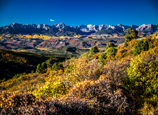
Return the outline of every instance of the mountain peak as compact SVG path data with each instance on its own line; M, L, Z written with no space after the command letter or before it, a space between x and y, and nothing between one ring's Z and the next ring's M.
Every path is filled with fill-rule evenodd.
M64 28L66 25L62 22L59 23L59 25L58 23L56 27L62 29L60 28Z
M60 22L59 25L66 25L62 22Z
M129 25L131 26L119 24L117 25L103 24L99 25L95 25L91 24L83 25L84 24L77 26L68 26L66 25L62 22L58 23L60 24L47 25L43 24L35 25L37 24L29 24L23 25L19 23L13 23L7 26L1 27L0 32L0 34L7 33L13 33L30 34L36 33L41 34L47 34L59 36L67 35L72 36L77 34L86 35L94 33L97 34L117 34L122 36L126 33L123 32L123 29L131 28L138 31L139 32L143 32L151 34L157 31L158 31L158 25L148 24L149 25L144 24L139 26L135 25Z
M8 26L14 27L13 28L22 26L22 24L20 23L13 23Z

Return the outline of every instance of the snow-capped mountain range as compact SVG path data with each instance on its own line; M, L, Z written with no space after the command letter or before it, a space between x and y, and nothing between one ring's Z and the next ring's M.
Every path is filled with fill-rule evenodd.
M42 34L58 36L71 36L79 34L82 35L99 34L112 34L125 35L123 29L131 28L138 31L139 33L148 34L152 34L157 31L158 31L158 25L154 25L152 24L146 25L144 24L140 26L134 25L130 25L130 26L118 24L119 25L112 25L108 24L96 25L88 24L88 25L70 26L66 25L63 23L62 23L51 25L39 24L41 25L32 24L28 24L24 25L19 23L13 23L7 26L0 27L0 34L6 33L15 34Z

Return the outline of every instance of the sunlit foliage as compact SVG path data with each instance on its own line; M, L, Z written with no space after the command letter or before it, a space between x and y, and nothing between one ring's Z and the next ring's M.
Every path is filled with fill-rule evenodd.
M75 96L81 98L79 99L83 99L87 100L88 103L90 107L91 107L94 109L95 113L102 114L132 114L132 110L134 109L132 105L129 105L133 103L128 101L131 101L126 93L127 93L125 89L123 87L119 86L117 86L109 81L109 80L100 79L96 81L85 81L81 83L76 84L70 91L71 92L67 95L70 96Z
M139 55L133 58L130 63L130 67L127 69L128 75L129 76L124 83L125 86L130 88L130 91L133 96L133 97L136 102L138 107L139 107L143 106L144 103L149 103L147 104L151 106L148 109L150 110L158 105L158 69L158 49L157 47L153 49L148 50L150 51L145 51L143 52ZM146 105L144 105L144 110Z
M154 114L158 109L158 67L158 42L157 38L151 37L145 37L140 40L138 39L133 39L128 42L128 46L124 47L124 44L119 45L119 48L112 45L104 52L99 52L94 49L78 58L72 58L63 62L58 62L56 58L51 58L44 62L38 65L36 73L30 73L28 74L24 73L15 75L12 79L1 81L0 86L0 114L8 115L9 114L62 114L75 115L73 114L81 115L79 114L86 115L88 114L93 115L105 115L109 114L114 115L128 115L133 114L135 115L139 113L146 114L150 112L150 114ZM134 52L136 48L139 49L138 46L141 46L140 52L135 55ZM115 51L109 49L113 48ZM135 35L130 34L134 37Z

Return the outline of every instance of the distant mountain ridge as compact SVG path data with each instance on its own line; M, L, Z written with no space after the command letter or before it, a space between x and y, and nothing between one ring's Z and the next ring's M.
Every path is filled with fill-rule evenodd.
M135 25L131 25L129 26L120 24L116 25L105 24L99 25L94 25L90 24L86 25L72 26L65 25L64 23L55 24L51 25L39 24L40 25L32 24L28 24L24 25L19 23L13 23L7 26L0 27L0 34L8 34L6 33L15 34L42 34L56 36L72 36L80 34L80 35L84 35L97 34L97 35L104 34L112 34L110 35L116 34L119 36L124 36L125 34L123 30L124 29L131 28L138 31L141 34L147 35L152 34L157 31L158 31L158 25L154 25L152 24L146 25L144 24L140 26Z

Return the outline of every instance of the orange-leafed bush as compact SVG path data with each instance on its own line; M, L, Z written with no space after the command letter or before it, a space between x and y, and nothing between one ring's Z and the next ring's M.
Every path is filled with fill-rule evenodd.
M118 86L108 80L106 80L102 79L104 80L90 81L85 81L81 83L74 85L70 91L70 93L66 96L69 97L77 97L81 99L84 99L88 104L95 112L97 114L132 114L134 107L132 104L132 100L130 100L131 98L127 95L128 93L122 86Z
M108 78L112 82L116 84L122 83L122 79L127 77L127 72L126 70L130 65L131 56L127 56L129 57L123 58L122 59L118 61L116 60L110 61L103 67L103 71L102 71L104 75L105 76L101 76L100 79L106 79Z
M0 94L0 114L5 115L17 115L21 114L23 115L27 114L38 115L67 115L65 114L72 115L86 115L88 114L95 115L95 114L91 108L85 103L86 102L75 98L67 100L61 103L60 101L56 99L52 100L48 99L44 100L45 99L40 99L40 100L35 98L31 93L25 94L15 94L5 93L1 96Z

